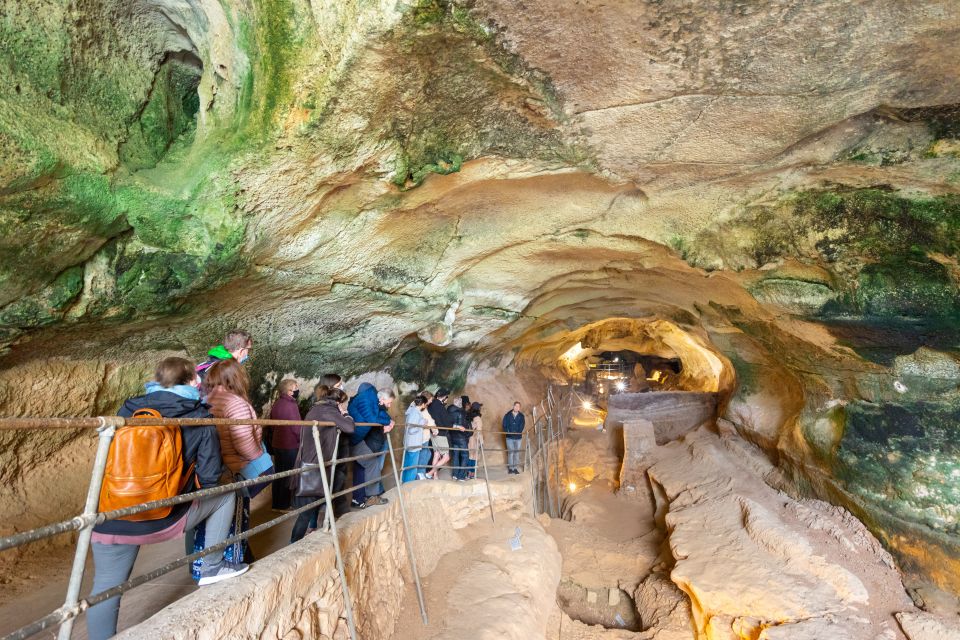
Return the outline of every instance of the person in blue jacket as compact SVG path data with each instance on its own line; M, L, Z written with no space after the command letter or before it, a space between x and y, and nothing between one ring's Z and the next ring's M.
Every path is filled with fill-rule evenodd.
M525 417L521 410L521 406L520 402L515 402L511 411L507 412L503 417L502 422L503 431L506 432L505 438L508 451L508 473L513 474L519 474L519 468L520 452L522 441L522 435L525 425Z
M371 383L361 383L357 393L349 402L348 411L358 425L351 436L352 456L358 456L381 453L381 455L356 461L354 469L354 485L381 477L385 459L386 446L388 446L386 434L393 429L394 423L388 412L395 398L394 392L389 389L377 390ZM382 483L378 481L362 489L363 493L359 495L354 491L354 506L366 507L387 504L388 500L381 496L384 491ZM375 423L383 426L367 427L359 423ZM358 465L363 479L358 479Z

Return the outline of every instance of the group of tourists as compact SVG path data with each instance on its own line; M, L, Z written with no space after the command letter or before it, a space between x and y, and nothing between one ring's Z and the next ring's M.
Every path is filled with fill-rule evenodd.
M396 399L394 391L363 382L351 399L343 389L343 377L328 373L316 384L306 416L301 416L299 383L294 379L282 379L268 417L275 420L314 421L335 425L318 429L320 452L310 427L288 425L269 427L267 438L259 425L242 422L258 418L250 399L250 378L244 366L253 346L250 333L235 329L198 365L182 357L166 357L157 366L153 380L146 383L144 394L126 400L117 415L129 418L215 418L235 420L236 424L210 426L125 426L116 432L107 461L98 510L110 511L234 482L310 466L317 467L270 482L252 483L245 488L103 522L94 527L91 543L95 569L92 593L99 593L128 581L141 546L183 537L188 556L219 544L248 528L250 500L272 484L272 508L276 511L300 510L290 535L293 543L321 526L320 518L336 518L350 510L387 504L381 479L389 443L387 435L396 425L388 413ZM406 410L401 482L436 479L447 464L455 481L474 479L483 435L482 404L462 395L450 399L450 390L441 387L433 394L425 390L417 393ZM239 543L202 555L191 567L194 578L201 587L244 574L254 559L248 544ZM116 634L120 595L93 606L87 612L88 636L93 640L106 639ZM521 440L525 421L519 402L501 419L507 442L509 474L519 474ZM333 497L333 514L325 514L323 468ZM354 492L346 493L349 473ZM334 461L360 457L351 464Z

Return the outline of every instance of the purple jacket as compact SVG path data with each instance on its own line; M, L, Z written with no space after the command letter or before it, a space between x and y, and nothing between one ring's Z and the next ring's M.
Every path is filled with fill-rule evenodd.
M272 446L276 449L283 449L294 450L299 448L300 440L300 426L273 426ZM301 420L300 410L296 401L288 395L283 395L274 402L271 409L270 418L280 420Z

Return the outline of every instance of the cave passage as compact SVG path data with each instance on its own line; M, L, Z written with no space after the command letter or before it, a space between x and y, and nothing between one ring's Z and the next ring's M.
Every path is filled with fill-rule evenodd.
M621 393L637 393L667 390L684 390L677 382L677 377L682 371L682 360L678 357L666 357L655 354L644 354L629 350L622 350L614 352L608 351L586 358L587 369L584 378L584 391L594 399L598 399Z

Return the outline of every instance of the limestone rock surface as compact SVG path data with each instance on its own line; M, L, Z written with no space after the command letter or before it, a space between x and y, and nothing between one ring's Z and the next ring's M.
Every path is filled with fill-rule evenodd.
M861 638L902 637L893 617L897 612L913 610L891 557L863 525L843 510L817 501L797 501L757 480L757 476L740 462L734 450L726 448L723 439L701 429L659 450L659 460L648 470L651 480L661 488L668 503L666 517L671 552L675 561L669 577L690 596L693 616L699 631L711 638L732 638L749 634L772 638L830 637Z

